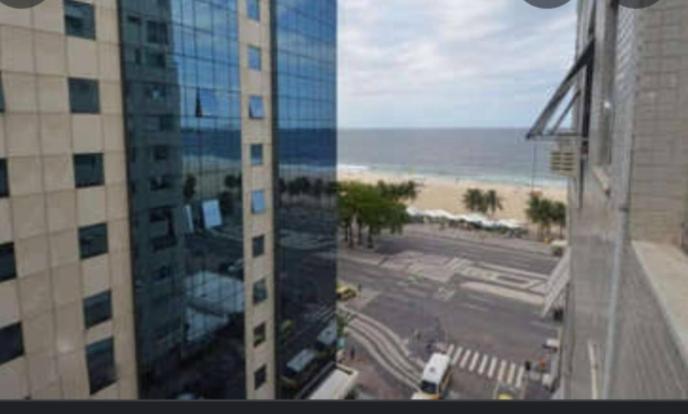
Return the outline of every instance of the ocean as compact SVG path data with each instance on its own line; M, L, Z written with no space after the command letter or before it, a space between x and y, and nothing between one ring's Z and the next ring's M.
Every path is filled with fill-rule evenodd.
M423 176L434 176L463 180L524 185L564 187L566 180L549 172L549 144L526 142L525 137L527 131L523 129L340 129L338 141L339 169L356 171L367 170L388 173L399 173Z

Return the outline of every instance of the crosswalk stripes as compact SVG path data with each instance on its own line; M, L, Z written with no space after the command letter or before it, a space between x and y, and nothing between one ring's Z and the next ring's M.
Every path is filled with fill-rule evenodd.
M489 356L487 355L483 355L483 358L480 367L478 371L478 375L482 376L484 374L488 364L489 360Z
M505 378L504 377L507 366L507 362L504 360L502 360L500 365L497 377L498 382L503 383Z
M495 371L497 367L498 361L499 360L495 357L492 357L490 364L490 367L488 373L488 378L491 379L494 377Z
M467 350L467 352L465 353L460 365L460 367L462 370L466 368L468 361L472 353L472 351L471 350Z
M447 355L450 357L451 365L457 369L492 380L511 385L520 390L524 385L525 368L516 363L490 355L456 345L452 344L447 349Z
M476 352L475 353L470 365L469 372L474 372L474 371L476 368L479 361L480 353Z
M451 363L452 366L455 366L457 363L462 351L463 351L463 347L458 347L458 348L456 351L456 352L452 358Z

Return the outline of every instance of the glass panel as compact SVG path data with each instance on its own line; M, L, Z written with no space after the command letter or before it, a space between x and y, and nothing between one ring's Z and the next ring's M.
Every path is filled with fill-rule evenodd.
M267 283L268 282L264 279L260 281L255 283L253 289L253 301L254 305L260 304L266 301L268 297Z
M103 186L104 181L103 154L79 154L74 156L74 171L76 188L83 188L97 186Z
M90 393L94 394L103 389L115 383L116 379L114 352L114 340L111 338L93 344L88 346L86 350L87 364L89 379Z
M252 166L259 166L263 165L264 160L263 145L261 144L252 144L251 147L251 162Z
M107 321L112 318L111 294L109 291L104 293L93 296L84 300L84 316L86 328L90 328Z
M20 357L24 354L24 349L21 325L22 324L19 323L0 328L0 365Z
M83 260L101 255L106 254L108 250L108 232L106 224L100 224L79 229L79 240L81 259Z
M256 21L260 21L260 0L246 0L247 2L247 13L248 17Z
M258 370L256 371L254 375L255 389L257 390L261 388L266 382L267 378L267 369L265 365Z
M259 96L251 96L249 104L249 115L251 119L262 119L265 117L264 106L263 98Z
M95 39L95 26L94 9L93 5L78 1L68 0L64 0L65 20L65 30L67 35L91 39Z
M252 214L262 214L266 212L266 207L265 194L264 190L252 191Z
M252 46L249 46L248 51L248 56L250 70L251 69L259 71L262 70L262 53L260 48Z
M69 90L71 113L77 113L94 114L100 112L99 93L98 81L94 80L69 78Z
M11 242L6 244L0 245L0 282L10 280L16 278L16 267L14 246Z
M256 258L264 255L265 253L265 237L263 236L258 236L260 237L255 237L253 240L253 257Z
M262 324L260 325L254 329L254 347L258 347L259 346L265 342L267 337L266 324Z
M8 176L7 163L5 159L0 159L0 198L9 197L9 181Z

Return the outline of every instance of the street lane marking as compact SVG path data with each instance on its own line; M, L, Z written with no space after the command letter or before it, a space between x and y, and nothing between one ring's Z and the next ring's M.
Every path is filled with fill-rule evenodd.
M451 344L448 349L446 354L450 356L451 356L453 351L454 351L455 345L456 344Z
M502 383L504 381L504 377L507 366L507 361L503 360L502 359L497 377L498 382Z
M516 382L516 388L520 389L523 385L523 379L525 372L525 370L523 366L522 366L519 371Z
M469 372L473 372L476 368L479 361L480 355L480 353L476 351L474 354L474 356L470 365Z
M467 350L467 352L465 353L460 366L461 369L465 369L465 368L472 353L472 351L471 350Z
M511 363L509 371L507 383L510 385L513 384L515 378L517 367L515 363Z
M489 357L488 355L484 355L478 373L481 377L484 374L487 367L489 361Z
M488 378L491 379L493 378L497 365L498 361L496 357L492 357L489 370L488 373Z
M461 354L463 350L463 347L459 347L453 357L451 363L452 367L456 365Z

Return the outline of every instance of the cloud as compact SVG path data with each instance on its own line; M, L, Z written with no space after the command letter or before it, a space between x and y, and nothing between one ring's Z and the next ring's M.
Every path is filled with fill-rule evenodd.
M533 8L521 0L340 0L339 43L339 71L340 123L343 127L466 126L524 126L531 122L572 62L575 36L576 11L572 5L552 11Z

